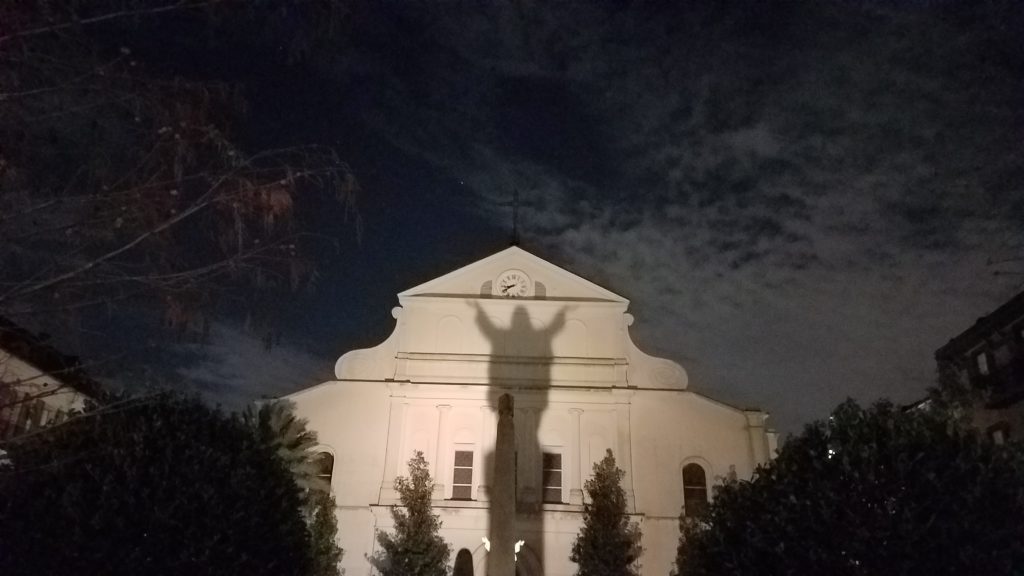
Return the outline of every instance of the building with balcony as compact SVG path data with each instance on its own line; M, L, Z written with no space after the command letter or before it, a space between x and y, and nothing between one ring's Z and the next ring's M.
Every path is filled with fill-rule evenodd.
M1012 438L1024 439L1024 293L1023 291L991 313L985 316L936 351L935 356L940 373L956 379L981 393L972 410L972 424L985 431L995 442L1004 442Z

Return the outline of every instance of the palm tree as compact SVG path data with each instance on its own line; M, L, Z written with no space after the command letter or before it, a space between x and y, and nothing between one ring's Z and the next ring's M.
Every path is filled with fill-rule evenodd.
M289 469L296 484L302 491L303 499L302 512L306 520L314 566L312 574L316 576L340 576L341 572L338 566L344 553L337 543L337 522L335 514L336 503L330 492L330 470L334 459L326 452L318 453L313 450L318 444L317 434L307 428L307 421L294 415L294 403L285 399L260 403L254 411L251 406L242 415L242 419L252 430L258 441L273 450ZM324 457L328 458L326 479L324 472Z
M314 492L330 492L330 483L321 476L319 453L312 451L318 444L316 433L308 429L306 420L298 417L294 413L294 403L288 400L276 400L259 404L257 409L248 408L243 415L243 419L254 431L258 440L265 445L271 448L290 470L296 483L307 496Z

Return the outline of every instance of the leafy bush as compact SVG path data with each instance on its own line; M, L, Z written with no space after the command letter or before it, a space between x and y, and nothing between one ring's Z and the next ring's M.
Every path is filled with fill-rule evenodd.
M1019 446L997 446L936 410L902 411L885 401L866 409L849 400L837 408L828 421L809 424L801 434L789 440L775 461L759 469L754 480L723 485L705 522L683 522L676 572L682 576L733 574L829 574L833 575L946 574L1018 574L1024 561L1024 457Z
M641 534L638 526L630 520L627 511L626 495L621 487L624 472L618 468L611 450L607 450L606 456L599 462L594 464L594 475L584 485L590 500L584 506L582 529L572 547L570 559L578 565L577 576L635 576L637 572L635 563L642 552L640 545Z
M310 542L300 510L300 492L285 465L239 419L229 417L195 399L161 396L149 399L116 403L6 446L11 465L0 469L0 573L7 575L89 574L120 575L307 575L310 569Z
M432 514L431 499L434 485L429 473L429 467L421 452L417 451L409 463L409 477L398 477L395 482L395 487L399 494L402 506L392 508L391 512L395 527L395 533L380 532L376 536L381 549L369 560L382 576L446 576L451 547L438 535L441 523L437 515Z

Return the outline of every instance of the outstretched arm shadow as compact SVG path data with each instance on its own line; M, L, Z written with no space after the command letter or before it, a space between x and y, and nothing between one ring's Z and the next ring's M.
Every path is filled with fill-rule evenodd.
M548 326L544 329L543 334L544 341L548 343L552 342L554 336L560 332L564 327L566 323L566 314L570 307L562 307Z
M494 325L488 316L484 313L483 309L478 302L473 302L473 304L476 309L476 322L480 329L491 342L495 343L501 334L501 330Z

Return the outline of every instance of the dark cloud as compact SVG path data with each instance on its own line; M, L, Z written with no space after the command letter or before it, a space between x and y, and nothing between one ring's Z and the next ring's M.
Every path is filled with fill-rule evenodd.
M469 181L488 207L517 186L528 200L529 242L632 298L638 315L637 338L658 351L679 359L693 371L695 387L737 402L769 404L785 428L822 413L845 396L913 398L932 380L931 351L1009 293L1013 286L991 282L985 259L1002 241L991 233L1019 234L1019 133L1023 127L1021 80L1006 59L992 58L983 26L940 10L839 3L766 3L770 8L738 10L724 6L684 10L647 6L622 11L605 5L534 6L526 13L490 7L446 14L429 23L464 68L441 88L441 105L460 111L472 104L468 116L412 105L406 115L435 114L457 154L417 151Z
M844 397L914 399L933 381L932 351L1019 288L1012 281L994 277L986 261L1024 243L1024 167L1019 136L1024 132L1024 15L1018 2L781 2L355 4L353 35L336 55L311 64L308 92L336 92L329 111L293 110L297 137L339 126L332 135L365 183L366 243L343 253L317 315L320 362L387 332L394 293L501 247L509 220L511 190L522 193L525 246L631 298L637 319L632 335L647 349L677 359L690 371L694 388L727 401L768 407L785 430L825 413ZM255 353L225 348L220 358L249 358L222 369L206 364L188 373L205 381L242 382ZM301 373L317 361L300 355L288 361ZM268 98L263 116L277 119L279 100Z

